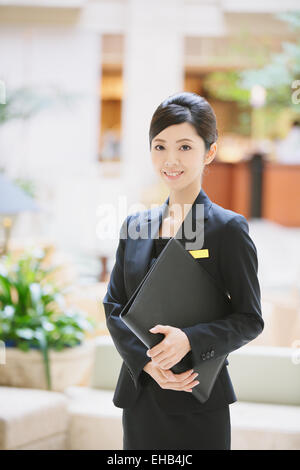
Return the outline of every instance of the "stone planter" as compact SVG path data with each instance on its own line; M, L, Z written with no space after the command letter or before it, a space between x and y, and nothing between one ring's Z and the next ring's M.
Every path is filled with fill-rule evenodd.
M66 348L59 352L52 350L49 351L49 357L52 391L56 391L63 392L66 387L73 385L86 385L89 379L94 358L95 344L95 339L92 338L75 347ZM47 384L45 372L45 368L42 353L38 350L34 349L24 352L14 347L5 347L5 363L0 365L0 385L28 388L47 389Z

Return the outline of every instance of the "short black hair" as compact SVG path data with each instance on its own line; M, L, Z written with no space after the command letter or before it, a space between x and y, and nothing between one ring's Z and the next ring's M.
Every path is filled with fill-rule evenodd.
M153 115L150 125L149 135L150 151L153 138L163 130L172 125L187 122L193 125L198 135L204 139L206 151L209 149L211 144L217 141L218 133L215 113L211 106L205 98L195 93L189 92L181 92L172 95L167 98L158 106Z

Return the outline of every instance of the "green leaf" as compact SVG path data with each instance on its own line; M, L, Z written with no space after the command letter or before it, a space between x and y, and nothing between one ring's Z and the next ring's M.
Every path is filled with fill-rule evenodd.
M7 303L12 303L11 294L10 292L11 284L9 277L7 278L0 274L0 290L2 290L2 295L4 295L6 299Z
M16 344L17 348L25 352L28 352L30 349L30 343L26 342L27 341L23 341Z

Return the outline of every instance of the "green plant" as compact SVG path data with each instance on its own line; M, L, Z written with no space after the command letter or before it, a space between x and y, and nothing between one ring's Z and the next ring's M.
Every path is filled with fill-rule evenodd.
M0 259L0 339L4 341L7 347L13 346L27 352L30 348L36 348L42 352L48 389L51 389L51 379L49 359L49 349L60 351L67 347L74 347L83 341L86 331L92 331L95 325L94 320L86 316L80 311L65 307L64 296L67 286L57 286L51 279L52 273L61 267L55 266L47 268L42 265L46 255L44 250L27 250L15 263L10 253Z
M299 113L299 106L292 101L291 96L293 91L292 86L293 81L300 79L300 40L298 39L295 43L286 41L282 42L281 46L282 48L281 52L273 53L269 61L262 68L245 70L241 72L240 81L240 85L244 88L250 89L253 85L259 84L267 90L266 105L280 111L284 107L289 107L295 114ZM298 32L300 31L300 12L290 12L277 14L276 17L282 21L286 22L291 30Z
M299 39L294 42L282 42L280 52L273 52L267 53L267 47L261 59L264 57L264 65L261 60L254 60L258 63L254 67L243 70L231 70L212 72L205 77L203 85L205 90L212 96L223 101L232 101L236 102L240 111L238 118L239 124L234 130L242 134L250 134L250 124L249 120L250 110L250 96L251 88L255 85L262 85L266 90L266 103L259 111L265 123L264 133L273 138L280 136L281 131L279 123L283 115L288 111L292 121L300 112L300 106L292 102L292 94L294 90L291 86L293 82L300 79L300 43ZM300 32L300 11L280 13L274 16L287 23L290 29ZM252 58L246 42L238 41L240 55Z
M232 132L236 132L242 135L249 135L251 128L249 107L250 94L250 90L242 88L240 85L240 71L234 70L230 70L226 71L217 71L207 74L203 81L203 87L210 96L222 101L236 102L240 111L238 118L238 123L230 129Z
M239 85L240 77L240 71L234 70L230 70L228 71L217 71L207 74L203 81L203 85L208 92L213 96L223 101L235 101L240 104L244 104L248 105L250 97L250 90L244 89Z

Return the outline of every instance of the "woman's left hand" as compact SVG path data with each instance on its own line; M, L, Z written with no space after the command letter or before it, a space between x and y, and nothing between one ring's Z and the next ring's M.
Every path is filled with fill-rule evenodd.
M165 338L159 343L147 351L147 356L151 358L154 363L163 369L169 369L179 362L191 349L190 343L188 338L186 334L179 328L174 327L167 325L162 325L158 324L149 330L150 332L155 333L161 333L165 335Z

